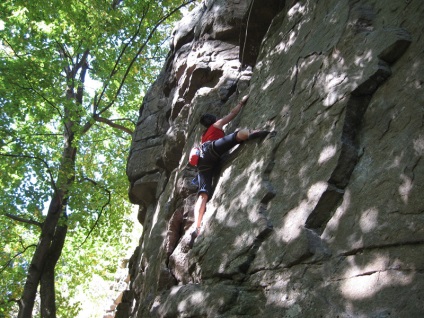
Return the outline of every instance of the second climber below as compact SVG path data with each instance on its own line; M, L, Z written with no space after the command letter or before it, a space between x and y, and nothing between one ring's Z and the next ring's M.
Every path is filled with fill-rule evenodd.
M226 136L223 130L223 126L229 123L235 118L247 101L249 96L245 95L242 99L227 115L219 119L215 116L211 114L203 114L200 119L200 122L206 129L201 137L201 155L197 164L198 172L198 196L194 210L195 224L196 228L192 235L192 240L190 245L192 245L194 240L200 233L202 221L206 208L206 204L212 196L212 181L220 162L221 156L237 145L247 140L266 137L270 132L266 130L259 130L251 131L247 129L241 129Z

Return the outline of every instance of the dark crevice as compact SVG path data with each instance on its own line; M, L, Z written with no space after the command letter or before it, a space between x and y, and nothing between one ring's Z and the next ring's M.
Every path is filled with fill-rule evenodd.
M341 139L341 149L337 164L328 181L328 186L322 195L316 206L309 216L305 224L307 228L312 229L321 234L336 209L342 201L344 194L344 190L347 186L351 175L358 161L359 155L358 135L361 127L362 119L371 99L371 95L359 96L354 96L353 92L347 104L345 119Z
M424 244L424 240L420 240L416 241L404 242L399 242L390 244L380 245L373 245L365 247L355 249L339 254L339 256L351 256L363 253L368 251L385 249L389 248L398 247L413 246L422 245Z
M247 10L245 20L246 24L241 31L242 35L240 39L240 60L243 68L249 66L253 67L256 63L257 58L259 54L259 50L264 37L272 21L285 6L286 0L252 0L249 10Z
M407 47L404 42L409 40L406 31L402 32L396 31L395 35L401 38L396 38L392 43L387 43L388 47L378 56L385 56L388 60L387 62L383 60L379 59L377 65L370 65L367 67L375 69L367 79L356 87L351 93L347 104L340 144L341 148L337 164L328 181L328 186L322 195L316 206L307 219L305 225L308 228L314 230L317 234L322 234L327 224L342 201L344 194L344 190L347 186L351 176L360 158L361 151L358 137L362 127L362 123L364 115L371 101L373 95L377 90L391 75L391 70L388 62L393 63L393 57L399 58L403 54Z
M294 82L292 87L291 94L292 95L294 95L296 89L298 76L299 68L299 62L301 59L305 60L311 57L312 56L317 56L322 55L322 52L313 52L305 56L298 57L295 67L295 74L293 82ZM316 81L315 79L314 82Z
M272 224L269 221L266 227L263 231L258 234L248 252L248 255L246 261L242 263L239 267L239 269L240 273L245 274L247 273L250 267L256 256L257 252L264 241L269 237L272 232L273 228Z
M198 90L203 87L207 87L214 88L218 83L223 73L222 69L211 70L209 66L204 67L199 65L194 69L193 69L191 74L186 80L184 84L180 90L180 95L182 95L186 103L190 103L193 98Z

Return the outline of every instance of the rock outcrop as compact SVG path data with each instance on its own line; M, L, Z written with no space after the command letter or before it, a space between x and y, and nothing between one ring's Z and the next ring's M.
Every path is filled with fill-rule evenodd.
M424 317L424 311L424 90L424 8L420 1L346 0L311 1L257 0L205 0L178 24L174 31L171 50L161 73L144 98L127 165L130 201L140 206L139 219L144 228L140 243L130 262L131 289L125 293L116 317ZM246 94L251 94L248 103L226 131L240 128L267 128L276 132L261 141L247 141L224 158L213 198L208 203L201 236L197 238L192 249L188 248L197 188L191 182L197 171L188 165L189 150L200 138L202 129L198 123L200 115L206 112L225 115Z

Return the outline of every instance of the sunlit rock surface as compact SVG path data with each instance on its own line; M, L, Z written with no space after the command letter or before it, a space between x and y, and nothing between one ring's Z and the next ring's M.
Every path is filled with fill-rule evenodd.
M424 77L424 7L420 1L348 0L311 1L255 0L211 0L203 2L175 28L170 54L159 77L144 99L128 160L127 174L130 181L129 198L140 206L139 219L145 228L130 263L131 286L117 312L119 317L424 317ZM245 94L251 94L247 105L226 131L231 132L238 128L267 128L276 132L262 141L248 141L225 158L213 197L207 205L202 234L189 250L196 187L191 182L197 172L187 164L190 149L203 132L197 121L204 111L224 116Z

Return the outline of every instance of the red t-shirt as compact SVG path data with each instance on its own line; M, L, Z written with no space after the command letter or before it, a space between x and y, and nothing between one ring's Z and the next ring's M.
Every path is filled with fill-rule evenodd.
M223 130L215 127L212 124L205 132L202 136L201 141L203 143L207 141L213 141L221 138L225 136L225 134Z

